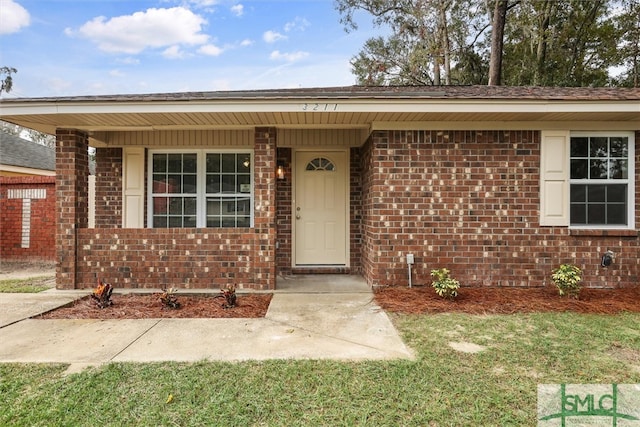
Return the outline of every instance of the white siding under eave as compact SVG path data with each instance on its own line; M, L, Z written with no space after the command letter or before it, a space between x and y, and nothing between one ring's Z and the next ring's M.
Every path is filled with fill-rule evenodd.
M122 131L112 132L105 134L104 141L109 146L142 146L147 148L160 147L166 148L171 147L252 147L254 143L254 129L244 130L178 130L156 131Z

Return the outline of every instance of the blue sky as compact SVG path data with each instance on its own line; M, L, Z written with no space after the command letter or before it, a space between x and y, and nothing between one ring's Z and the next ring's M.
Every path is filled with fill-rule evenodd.
M370 27L370 19L362 15L357 32L345 33L332 0L122 0L107 1L86 0L0 0L0 66L16 67L13 90L4 97L26 97L226 90L337 86L355 84L349 63L367 40L381 30Z

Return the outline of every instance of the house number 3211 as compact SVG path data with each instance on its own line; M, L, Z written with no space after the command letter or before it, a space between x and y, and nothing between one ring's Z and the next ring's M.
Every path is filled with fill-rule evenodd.
M336 111L337 109L338 104L321 103L317 103L311 104L306 103L302 105L302 110L305 111Z

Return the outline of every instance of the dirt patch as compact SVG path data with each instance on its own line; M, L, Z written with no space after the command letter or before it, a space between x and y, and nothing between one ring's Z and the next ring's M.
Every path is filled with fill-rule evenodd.
M556 288L460 288L458 297L454 300L449 300L439 297L431 286L411 287L391 287L378 289L375 293L376 303L385 310L392 312L417 314L428 313L459 312L474 314L505 314L535 312L559 312L568 311L582 313L613 314L621 312L640 312L640 287L624 289L598 289L582 288L578 300L559 296Z
M455 350L460 352L467 353L478 353L485 350L486 347L472 343L468 342L449 342L448 345Z
M159 294L114 294L111 299L114 305L101 309L97 307L95 301L88 297L77 300L71 305L34 317L36 319L139 319L162 318L257 318L264 317L268 309L272 294L238 294L236 307L226 309L222 307L224 300L213 295L178 295L178 301L182 306L178 309L165 308L159 301Z

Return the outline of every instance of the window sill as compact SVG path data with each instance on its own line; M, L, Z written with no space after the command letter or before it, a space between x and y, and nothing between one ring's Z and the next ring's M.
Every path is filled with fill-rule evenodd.
M575 229L569 229L569 236L586 237L638 237L638 230L621 230L613 229L603 230Z

